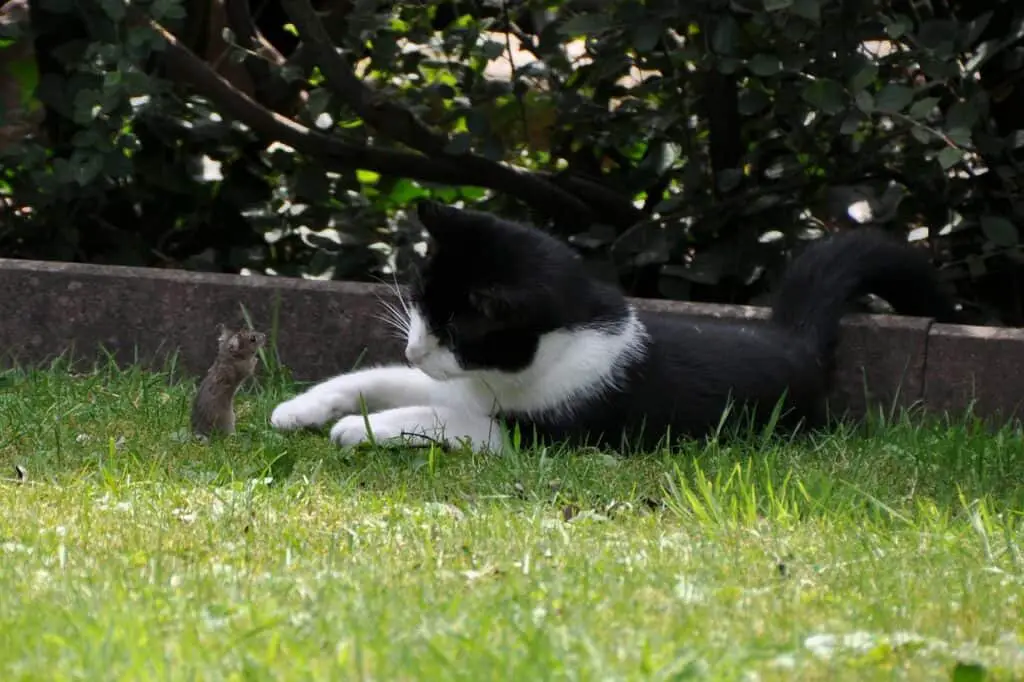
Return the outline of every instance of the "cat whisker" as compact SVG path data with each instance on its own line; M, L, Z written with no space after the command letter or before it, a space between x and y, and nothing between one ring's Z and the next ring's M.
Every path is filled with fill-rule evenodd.
M402 338L406 338L408 335L408 329L403 325L401 321L395 320L387 316L375 316L380 321L396 336Z
M411 308L402 291L402 285L398 282L397 274L393 272L391 280L387 281L383 277L377 276L375 278L380 284L384 285L398 302L404 312L406 317L411 317ZM378 295L378 299L383 303L385 301Z
M401 310L397 307L393 301L378 295L377 298L384 312L374 317L388 326L400 332L403 337L407 336L411 325L409 311L400 293L397 288L383 281L381 282L390 289L395 296L401 306Z
M405 314L406 318L411 318L411 310L409 305L403 296L401 287L396 274L392 273L393 284L391 288L400 304Z
M410 323L408 318L404 315L392 304L386 301L381 300L383 312L375 315L375 318L382 322L385 326L391 329L396 337L403 339L407 337L410 330Z
M383 306L387 312L389 318L394 321L405 330L408 331L411 325L410 316L397 309L394 305L383 301Z

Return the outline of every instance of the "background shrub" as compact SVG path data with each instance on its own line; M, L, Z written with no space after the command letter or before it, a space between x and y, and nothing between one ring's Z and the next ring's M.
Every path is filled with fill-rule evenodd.
M389 278L417 256L422 235L404 213L414 199L431 196L533 220L576 245L599 276L619 281L632 295L763 304L786 262L800 244L844 225L874 223L923 243L976 321L1024 325L1022 252L1017 224L1024 213L1020 168L1024 138L1024 4L999 0L890 2L866 0L468 0L396 3L373 0L152 0L127 6L120 0L7 0L0 9L0 250L3 256L339 279Z

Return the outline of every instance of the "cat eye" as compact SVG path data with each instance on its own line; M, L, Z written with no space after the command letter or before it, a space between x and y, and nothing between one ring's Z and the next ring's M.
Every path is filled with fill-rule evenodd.
M456 341L457 329L455 325L452 321L450 321L433 330L434 335L436 336L441 343L446 343L450 345L454 345Z

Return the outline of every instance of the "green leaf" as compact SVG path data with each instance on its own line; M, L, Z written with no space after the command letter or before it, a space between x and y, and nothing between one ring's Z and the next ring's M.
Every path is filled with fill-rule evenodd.
M783 10L789 8L794 4L794 0L764 0L764 9L769 12Z
M8 69L9 74L17 84L19 91L19 102L22 107L33 111L42 105L35 99L35 93L39 80L39 73L34 56L10 63Z
M759 53L749 60L747 65L749 70L755 75L762 77L769 77L777 74L781 72L782 66L781 62L777 56Z
M711 42L713 51L718 54L726 55L730 55L735 53L738 46L740 31L738 23L730 16L725 16L720 18L716 25L712 34Z
M1019 232L1017 227L1007 219L999 216L982 216L980 220L981 228L987 238L997 246L1006 247L1016 246L1019 242Z
M841 85L832 79L820 78L806 85L800 94L803 100L815 108L829 115L834 115L842 111L845 105L845 93Z
M885 24L886 32L889 38L896 40L913 28L914 23L912 19L902 14L898 14L892 17L883 16L882 20Z
M951 682L984 682L987 678L987 671L985 667L980 664L974 663L970 663L958 662L954 668L951 677Z
M875 108L880 111L892 113L898 113L912 102L914 94L912 89L906 86L890 83L885 86L875 97Z
M596 13L577 14L571 17L560 25L557 30L561 35L572 37L576 37L582 35L588 35L602 32L607 30L613 26L610 14Z
M954 51L959 27L956 21L945 19L930 19L922 23L916 35L919 45L924 48L936 52L936 56L943 57L949 56Z
M940 100L938 97L926 97L914 103L909 110L908 114L911 118L918 119L925 119L930 115Z
M821 5L819 0L795 0L790 9L791 13L806 19L817 24L821 22Z
M326 112L331 99L331 92L325 88L317 88L312 90L308 93L307 104L308 112L311 118L316 118Z
M680 147L676 144L664 141L659 141L650 145L644 158L637 167L638 174L650 174L657 178L663 176L675 163L678 159L681 151Z
M849 85L851 91L856 92L864 90L874 82L878 74L878 67L874 62L869 62L862 67L854 76L850 78Z
M69 161L69 166L72 170L74 180L81 186L85 186L95 179L103 167L103 156L99 154L87 153L80 153L76 151L71 157Z
M946 147L936 156L943 170L948 170L954 166L962 160L964 153L960 149L953 147Z
M633 48L641 53L646 53L654 50L657 46L663 34L663 24L659 21L643 21L635 26L632 31L633 43Z
M952 104L947 112L945 123L945 127L949 129L956 128L972 129L978 118L978 112L971 100L966 101L959 101Z
M125 16L127 11L125 3L120 0L100 0L99 5L110 20L117 22L121 21Z
M989 10L966 24L966 36L962 45L969 47L973 47L975 43L980 37L992 19L994 12Z
M415 181L403 178L398 180L394 185L388 195L388 200L397 205L404 205L416 199L428 196L430 194Z
M762 90L758 88L745 88L739 93L738 104L738 110L741 115L748 116L761 112L770 105L771 101L768 95Z
M852 110L843 121L840 127L840 133L844 135L852 135L858 130L861 123L865 120L865 116L860 111Z
M506 47L504 43L492 40L487 40L480 47L480 52L488 61L492 61L500 57L504 54Z
M946 131L946 137L961 147L969 148L973 146L971 131L964 128L954 128Z
M936 136L928 129L918 126L913 126L910 130L911 135L919 142L923 144L930 144Z
M875 106L874 97L867 90L863 90L856 93L854 100L858 109L867 114L869 114L875 110Z

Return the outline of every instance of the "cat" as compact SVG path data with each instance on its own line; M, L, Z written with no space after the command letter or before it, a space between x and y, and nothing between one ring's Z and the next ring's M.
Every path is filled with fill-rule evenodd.
M518 429L521 445L547 443L652 449L672 438L701 438L717 430L730 403L755 426L767 424L777 404L784 408L778 427L818 427L826 424L826 401L842 315L851 301L869 292L884 298L900 313L953 321L957 313L924 254L873 229L855 228L812 243L791 263L780 284L767 325L667 317L637 312L617 287L590 277L573 247L539 229L482 212L427 201L419 204L417 214L431 240L428 257L416 271L398 313L408 364L368 368L333 377L276 406L270 420L277 429L315 428L340 417L329 433L335 443L348 446L370 441L463 445L479 451L500 451L507 442L502 434Z

